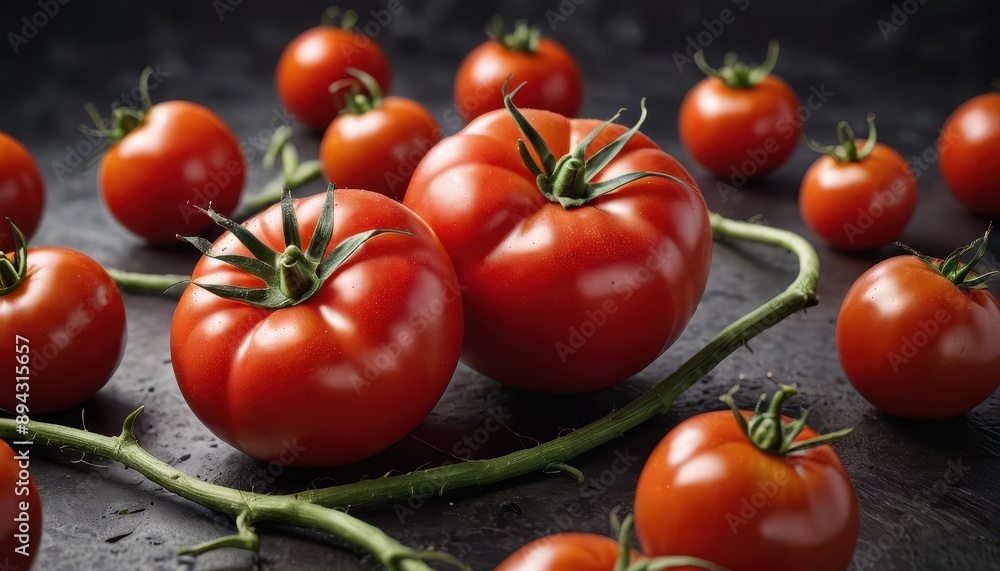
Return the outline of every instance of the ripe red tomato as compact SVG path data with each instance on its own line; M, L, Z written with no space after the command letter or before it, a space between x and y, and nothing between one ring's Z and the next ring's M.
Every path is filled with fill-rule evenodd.
M339 23L341 27L323 25L304 31L290 42L281 54L276 71L276 81L278 94L285 107L302 123L314 129L324 129L336 118L341 109L341 100L330 93L329 88L335 82L352 79L346 69L357 68L371 75L384 90L389 91L391 80L391 67L388 59L374 39L351 29L356 21L356 15L348 11Z
M527 83L518 96L522 107L547 110L569 117L575 117L582 101L583 83L578 66L572 55L556 41L541 36L539 28L530 26L523 20L516 22L513 33L504 34L502 20L495 19L488 28L490 39L473 49L461 63L456 76L454 91L455 102L459 115L467 122L487 112L504 108L502 86L512 75L512 84Z
M681 165L638 131L617 154L602 152L596 161L610 160L604 168L594 167L596 152L621 134L628 139L625 127L608 124L591 144L583 139L602 122L572 119L542 110L523 110L524 128L536 130L555 155L535 149L533 157L550 156L540 180L518 152L519 126L508 111L499 110L480 117L456 135L444 139L427 154L412 178L403 202L432 226L451 256L463 288L466 331L462 360L474 369L511 387L548 392L582 392L610 386L645 368L679 336L697 306L705 286L711 258L712 237L706 206L697 186ZM647 177L618 186L622 177L644 171L663 173L677 178ZM597 186L616 189L596 197L589 193Z
M793 152L800 136L802 121L798 115L800 104L794 91L782 78L770 74L777 57L777 44L773 41L767 59L759 68L752 68L740 62L715 70L708 68L699 52L696 58L700 68L709 76L694 86L683 99L679 115L679 132L681 141L686 150L699 164L720 177L729 177L733 182L741 184L748 178L765 175L780 166Z
M28 571L31 567L40 547L42 535L42 514L40 497L30 473L30 447L18 446L18 454L5 442L0 440L0 556L5 568Z
M462 339L462 305L450 260L428 226L402 205L378 194L359 190L336 190L332 242L319 242L318 253L335 251L335 245L377 228L407 231L413 236L390 234L373 236L339 266L320 266L334 271L327 279L316 281L316 274L290 274L279 282L298 292L290 297L271 287L277 308L257 306L235 299L227 299L200 287L189 286L181 297L171 327L171 361L182 393L196 415L220 438L259 460L297 466L341 465L367 458L401 439L423 420L445 389L457 365ZM261 288L262 279L215 259L204 256L193 271L192 280L200 285L223 284L248 288ZM276 205L249 220L244 226L267 246L286 252L281 205ZM302 242L310 241L324 210L324 196L318 195L294 202ZM248 249L229 231L212 244L212 252L246 256ZM301 259L302 249L296 254L275 255L270 270Z
M730 410L699 414L680 423L654 449L640 474L635 497L636 530L644 555L655 556L677 553L708 559L730 569L742 571L844 571L851 561L858 537L858 511L854 491L838 455L828 444L788 453L762 451L746 434ZM792 441L799 443L818 436L807 426ZM780 404L773 417L788 422L780 413Z
M494 571L614 571L619 553L619 543L608 537L586 533L574 533L569 532L550 535L528 543L506 558Z
M6 218L10 218L17 224L28 239L32 237L40 221L44 205L44 182L38 166L26 148L14 138L0 132L0 252L11 252L15 247L14 234L7 232L7 225L2 221Z
M966 264L921 258L917 256L897 256L879 263L863 274L852 286L842 303L837 322L836 341L841 365L847 377L859 393L874 406L888 414L913 419L944 419L964 414L991 395L1000 383L1000 305L989 290L975 287L977 281L968 273L978 258ZM984 240L977 246L984 249Z
M940 166L943 177L957 199L969 209L983 216L995 217L1000 216L1000 168L996 158L1000 153L1000 93L993 92L976 96L959 106L945 122L939 141Z
M898 152L887 146L877 142L873 116L869 116L870 134L866 141L857 140L845 121L838 126L839 146L825 147L813 146L825 155L816 160L806 173L801 184L799 202L801 213L810 229L830 244L843 249L868 249L880 247L896 240L901 234L915 209L917 201L917 185L910 166Z
M133 233L152 243L175 244L177 235L197 235L208 229L212 223L194 207L211 207L225 215L231 215L238 203L245 179L246 167L239 143L230 129L210 110L200 105L184 101L170 101L154 105L146 111L135 111L137 119L130 119L131 129L125 127L126 135L106 152L100 171L99 184L103 200L115 219Z
M10 364L19 374L6 383L7 390L0 392L0 408L16 412L18 405L25 405L30 413L46 413L64 410L81 403L97 393L113 375L123 357L126 340L126 315L121 295L114 281L95 261L76 251L60 248L40 247L27 250L25 272L17 272L24 251L12 252L0 261L0 336L11 341L0 345L0 361Z
M326 129L320 148L320 160L326 178L341 187L365 189L383 194L400 202L415 167L430 148L441 139L441 131L432 115L416 101L401 97L382 98L379 86L370 75L354 70L371 96L366 96L357 91L347 96L347 103L343 111Z

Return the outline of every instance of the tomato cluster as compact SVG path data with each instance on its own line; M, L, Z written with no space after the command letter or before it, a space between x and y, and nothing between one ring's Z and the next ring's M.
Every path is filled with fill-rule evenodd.
M577 117L584 85L574 56L523 20L507 33L498 19L487 29L490 39L472 50L456 70L454 108L467 126L445 139L432 113L412 99L391 95L391 63L375 41L354 29L354 16L334 10L325 25L302 32L281 54L274 77L279 98L300 123L323 132L317 153L330 186L325 194L294 200L286 187L278 203L242 223L234 221L246 178L246 156L234 133L215 112L190 101L151 102L143 72L141 109L115 108L110 126L98 119L95 131L111 140L97 182L107 210L121 225L152 244L186 241L203 253L176 307L170 330L171 364L181 392L194 414L219 438L258 460L296 466L338 466L369 458L403 438L427 416L447 387L459 362L509 387L548 393L578 393L609 387L643 370L678 340L702 299L712 259L712 223L698 184L681 163L639 130L647 115L644 99L633 127ZM848 567L858 538L858 506L848 474L829 442L848 431L822 436L780 413L793 388L782 386L767 410L742 411L727 394L731 410L700 414L678 424L652 452L636 485L634 515L641 552L629 553L630 517L619 541L586 534L563 533L528 544L497 568L504 571L575 569L611 570L644 560L647 569L686 564L707 569L838 570ZM885 413L916 419L950 418L971 410L1000 387L1000 306L975 268L986 251L987 234L942 260L917 254L886 259L861 276L844 298L836 325L836 346L844 373L861 395ZM66 410L89 399L114 375L126 347L125 308L115 280L93 260L71 249L27 246L41 219L45 184L25 146L0 132L0 207L12 230L0 234L0 335L24 341L0 348L0 361L16 363L15 389L0 396L0 408L22 415ZM765 62L754 68L728 55L722 68L709 68L701 51L694 59L708 76L690 89L679 109L679 140L696 163L730 182L767 175L789 160L801 136L800 103L792 87L775 74L778 46L772 42ZM805 224L821 239L839 249L877 249L901 237L919 202L916 181L907 161L877 137L872 116L867 139L857 139L846 121L837 126L838 145L810 147L824 154L802 176L798 205ZM987 93L962 104L945 123L940 146L942 175L958 200L976 214L999 216L1000 95ZM36 525L26 537L37 546L41 518L34 483L26 481L23 505L0 493L4 514L27 512ZM0 447L0 477L19 477L9 446ZM214 243L202 237L215 223L226 231ZM5 552L14 551L12 527L3 534Z

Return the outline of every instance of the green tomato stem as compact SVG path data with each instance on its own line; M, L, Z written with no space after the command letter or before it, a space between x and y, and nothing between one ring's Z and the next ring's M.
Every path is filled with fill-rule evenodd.
M282 187L286 186L291 190L295 190L321 177L322 173L319 160L310 160L298 164L290 176L283 173L277 176L260 191L244 199L233 219L239 220L245 220L255 213L279 202L281 198Z
M284 495L263 495L227 488L197 480L153 457L137 444L131 428L141 408L127 418L120 436L106 437L66 426L30 421L28 426L31 437L52 446L66 447L116 460L170 491L213 510L238 516L238 534L217 541L215 546L255 547L253 522L274 521L326 531L374 554L389 569L430 569L421 561L442 559L440 554L422 554L405 548L375 528L335 509L409 499L415 490L429 485L438 491L484 485L557 466L565 466L566 461L623 435L626 431L667 410L679 395L699 380L728 355L747 344L750 339L795 312L815 304L820 261L810 243L794 233L765 226L731 220L712 213L711 220L714 238L750 241L781 247L795 254L799 261L799 275L783 292L726 327L676 371L633 402L576 431L530 449L522 450L497 458L415 471L407 474ZM16 438L18 426L12 418L1 418L0 437ZM458 563L445 555L443 559L452 564Z
M105 268L106 271L123 291L135 293L160 294L172 295L171 289L178 284L185 283L189 280L189 276L176 274L150 274L130 272L112 268ZM179 288L176 292L180 292L184 288Z

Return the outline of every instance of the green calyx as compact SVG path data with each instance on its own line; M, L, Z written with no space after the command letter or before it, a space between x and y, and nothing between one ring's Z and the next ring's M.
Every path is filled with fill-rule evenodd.
M512 99L525 84L521 84L508 94L505 81L503 88L504 102L506 108L540 160L541 166L534 160L523 139L518 139L518 149L524 163L535 176L539 191L548 199L567 209L584 205L590 201L636 180L650 176L668 179L690 188L687 183L673 176L662 173L644 171L625 174L610 180L595 183L591 180L614 159L637 132L646 118L645 98L640 101L640 117L634 126L610 143L593 154L590 158L586 158L586 151L599 134L619 117L623 109L593 130L568 154L557 160L544 140L513 103Z
M177 237L192 244L206 256L227 263L260 279L266 286L257 288L190 282L223 298L239 301L259 308L274 309L293 306L308 300L343 263L368 240L381 234L392 233L412 236L409 232L399 230L375 229L352 235L337 245L327 257L323 256L332 239L333 229L334 188L331 183L328 188L322 213L308 247L303 250L290 191L286 186L283 190L281 200L283 231L286 244L284 251L278 252L269 247L243 226L219 214L210 208L204 212L220 226L228 230L249 250L253 257L216 253L210 242L202 237Z
M496 15L488 23L485 30L488 37L499 42L508 50L522 53L533 54L538 51L541 34L541 28L537 25L531 25L528 20L520 19L515 21L514 28L510 33L506 32L502 16Z
M381 89L374 77L360 69L349 67L344 70L356 79L339 80L330 85L329 90L332 94L336 94L347 88L351 88L345 94L341 112L350 114L359 115L371 110L381 105L383 98L383 94ZM363 86L367 94L362 91Z
M957 249L943 260L929 257L900 242L895 243L926 263L936 271L960 289L988 289L988 281L995 279L1000 275L1000 271L991 271L984 274L978 274L974 272L974 268L986 253L989 236L993 225L990 224L982 237L978 238L970 244ZM969 261L963 261L962 257L969 251L974 251Z
M776 65L779 49L777 40L772 40L769 44L767 56L763 63L757 66L752 66L738 60L737 56L733 51L725 54L722 67L713 70L707 63L703 51L699 51L694 54L694 61L697 66L705 75L719 79L732 89L746 89L754 87L770 75Z
M111 112L111 126L107 126L93 105L89 103L85 105L85 110L93 122L96 128L92 128L85 125L80 125L79 129L86 134L115 142L119 141L143 124L148 113L152 106L152 102L149 93L149 79L153 72L152 67L146 67L141 73L139 81L139 90L142 109L134 109L123 107L113 108Z
M877 134L874 114L870 113L866 117L869 129L868 137L863 145L859 150L854 133L849 124L845 120L838 123L837 129L838 145L822 145L814 140L807 139L807 145L816 152L829 155L839 163L860 162L869 156L876 146L877 142Z
M344 30L352 30L358 21L358 15L355 11L351 10L342 11L338 6L331 6L324 10L320 20L322 25L336 28Z
M16 289L27 275L27 243L24 234L8 216L6 219L12 230L14 236L15 246L13 260L7 257L4 252L0 252L0 296L6 295Z
M617 515L614 510L611 515L612 528L618 537L619 551L614 571L659 571L665 569L684 567L696 567L712 571L728 571L723 567L699 558L684 556L661 556L653 558L640 558L634 562L632 561L631 536L633 525L633 515L629 514L621 524L617 521Z
M777 455L784 455L827 444L848 434L854 429L851 427L798 442L793 442L806 426L808 411L803 409L798 419L790 422L784 422L781 412L785 400L798 393L796 389L790 385L779 384L779 389L773 397L766 411L761 410L767 398L766 394L760 395L750 419L746 419L734 401L733 396L739 389L739 385L735 385L728 393L719 398L729 405L741 429L758 449L766 453Z

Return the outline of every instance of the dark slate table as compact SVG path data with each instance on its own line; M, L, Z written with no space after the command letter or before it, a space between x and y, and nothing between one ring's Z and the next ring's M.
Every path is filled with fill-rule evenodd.
M463 490L355 512L410 546L449 551L477 569L489 569L526 541L563 529L607 533L608 511L619 505L629 506L642 460L667 430L690 415L723 407L715 397L739 380L744 406L773 379L801 386L802 402L812 403L811 425L821 431L854 424L856 432L836 445L857 491L862 514L854 569L1000 569L1000 428L1000 396L995 395L961 419L920 424L877 413L851 389L835 358L834 327L839 303L853 280L878 260L900 253L892 246L861 255L835 251L809 235L797 212L798 182L814 156L803 144L778 173L737 187L723 184L692 163L677 143L676 111L686 90L701 78L692 64L679 71L672 56L698 44L716 64L729 48L759 62L771 37L782 41L778 69L802 98L806 135L831 142L836 122L846 118L862 132L865 113L878 113L880 139L910 158L919 177L920 203L902 239L922 251L940 256L980 235L988 221L969 214L948 194L935 163L934 139L945 117L963 100L990 89L999 6L985 2L851 1L809 8L798 2L618 3L578 0L469 3L450 1L402 2L402 12L370 27L394 61L395 92L427 104L449 134L460 128L449 111L453 74L463 54L481 40L480 28L492 13L536 18L580 58L587 88L582 116L605 117L645 95L651 112L643 131L689 166L713 211L801 232L815 243L823 263L818 306L786 320L732 356L678 400L669 413L574 461L588 478L582 486L563 476L538 474L478 489ZM213 107L254 155L247 188L258 189L270 176L258 164L272 128L287 121L272 86L279 51L297 32L316 23L323 3L270 5L218 0L198 3L5 2L2 31L23 35L24 19L44 21L31 35L1 49L0 129L22 140L37 158L47 182L49 203L36 243L78 248L106 265L138 271L188 272L196 258L190 248L150 248L115 224L98 201L95 169L80 169L80 155L92 152L76 125L86 121L84 102L105 110L131 91L143 66L155 66L164 78L151 93L155 101L186 98ZM122 419L139 404L147 406L137 427L141 442L155 455L204 481L256 491L278 493L415 469L449 460L456 450L478 457L497 456L583 425L630 401L681 363L726 324L784 288L796 272L794 257L773 249L736 244L716 246L708 291L683 337L648 369L614 388L585 395L553 397L513 391L460 367L448 392L415 434L363 465L328 470L270 470L215 439L188 410L176 387L169 362L168 331L174 300L128 295L129 345L122 365L107 387L82 407L48 419L117 434ZM200 569L366 569L374 564L328 538L288 528L267 528L259 556L232 550L210 553L193 562L175 556L178 549L232 532L231 521L161 490L132 472L107 461L37 447L33 473L44 500L45 529L38 569L167 569L193 565ZM298 128L294 140L305 157L315 156L319 135ZM996 239L984 263L998 267ZM362 23L374 22L369 9L361 4ZM319 181L302 192L320 192ZM464 451L468 437L478 449Z

